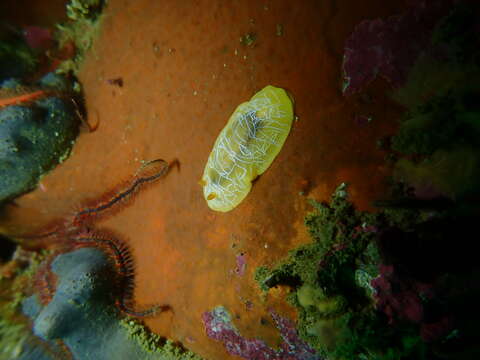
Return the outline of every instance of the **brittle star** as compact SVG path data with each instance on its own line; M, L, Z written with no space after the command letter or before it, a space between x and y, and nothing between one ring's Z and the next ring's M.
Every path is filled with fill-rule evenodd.
M143 164L131 180L121 183L112 190L105 193L93 201L88 201L81 209L65 219L57 220L48 226L49 230L39 234L17 236L21 241L21 246L28 248L40 248L45 247L55 249L54 253L37 274L35 281L37 287L39 287L40 299L45 304L49 302L54 295L55 287L55 280L49 269L49 265L53 258L60 254L82 247L97 247L104 251L113 261L119 280L118 287L120 291L116 304L121 311L129 316L140 317L150 316L171 309L169 305L155 305L145 310L136 310L133 298L135 265L128 244L110 230L96 230L94 223L100 219L110 216L132 202L134 197L141 188L167 175L170 169L175 166L178 170L180 165L177 159L169 163L161 159L157 159Z

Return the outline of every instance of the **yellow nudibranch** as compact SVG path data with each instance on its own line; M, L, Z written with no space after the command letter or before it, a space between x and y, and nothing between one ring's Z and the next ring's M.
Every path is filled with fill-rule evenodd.
M247 195L251 188L253 180L267 170L281 149L290 131L293 119L293 100L285 90L269 85L256 94L247 102L243 103L237 107L226 125L220 133L209 156L201 181L205 198L209 207L213 210L223 212L228 212L237 206Z

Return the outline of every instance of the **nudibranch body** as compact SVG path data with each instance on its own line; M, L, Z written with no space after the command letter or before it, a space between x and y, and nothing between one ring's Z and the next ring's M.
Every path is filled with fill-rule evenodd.
M254 95L250 100L238 106L216 140L207 162L201 182L208 206L213 210L223 212L228 212L237 206L248 194L252 185L252 181L269 167L281 149L289 133L293 119L293 101L285 90L269 85Z

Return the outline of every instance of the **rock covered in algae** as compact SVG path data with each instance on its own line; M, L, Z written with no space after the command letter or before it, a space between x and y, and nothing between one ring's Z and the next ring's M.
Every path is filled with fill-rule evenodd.
M95 248L83 248L57 256L51 264L51 269L57 279L56 289L52 298L46 305L42 306L35 295L24 300L22 304L23 313L32 319L34 334L43 340L36 342L45 346L30 344L18 359L27 360L70 358L88 360L105 360L109 359L142 360L201 360L197 356L165 339L152 335L134 319L120 316L114 307L112 295L114 291L113 270L105 252ZM42 351L48 348L48 352Z
M72 102L57 96L52 95L27 104L7 106L0 110L0 175L0 202L10 199L34 188L41 176L63 160L69 153L79 130L79 120ZM65 91L63 85L58 89L57 85L63 81L52 75L48 75L40 81L40 86L48 91ZM7 86L14 86L13 82L9 81ZM10 88L3 91L15 91Z
M75 358L84 359L107 359L109 352L120 350L124 353L134 353L135 348L127 341L127 337L117 320L114 311L109 310L110 294L113 286L107 284L112 275L107 257L102 251L92 248L85 248L60 255L51 263L51 269L58 279L53 297L45 306L39 305L35 295L23 302L23 312L33 320L33 333L47 343L55 352L66 356L71 355ZM58 338L62 341L66 349L57 348ZM29 356L21 359L31 359ZM133 355L131 358L140 358Z
M201 182L203 186L204 196L209 207L213 210L227 212L236 207L247 195L251 188L253 180L267 170L281 149L289 133L293 119L293 102L286 90L269 85L254 95L250 100L238 106L216 140L207 162Z

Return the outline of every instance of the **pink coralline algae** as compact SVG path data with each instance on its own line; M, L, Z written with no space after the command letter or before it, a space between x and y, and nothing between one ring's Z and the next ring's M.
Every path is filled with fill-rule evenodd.
M205 312L202 317L208 337L223 342L226 348L229 353L246 359L265 360L322 360L311 347L299 338L293 322L280 316L271 310L270 314L283 340L278 349L273 349L266 345L265 342L259 339L247 339L241 336L233 324L229 312L222 306L218 306L210 312Z
M383 311L388 317L390 323L394 323L398 319L408 320L412 322L419 323L423 320L423 312L422 297L427 298L431 297L428 286L418 286L414 283L406 283L400 280L396 275L394 271L394 267L390 265L380 265L380 276L372 281L372 285L376 292L376 304L378 309ZM422 293L418 287L424 287Z
M443 16L447 14L454 0L420 1L404 13L383 19L364 20L356 26L353 32L346 42L344 50L344 60L343 64L344 80L343 95L352 95L360 90L378 76L385 78L394 87L398 87L404 84L408 74L419 55L429 47L432 31Z
M410 279L401 279L396 273L393 265L380 265L380 276L373 280L371 284L375 291L376 308L387 316L390 324L394 324L399 320L405 320L419 325L419 334L424 341L428 342L437 340L453 329L453 318L448 314L443 314L440 318L430 322L426 322L425 315L424 301L432 300L435 296L433 284L424 283Z

